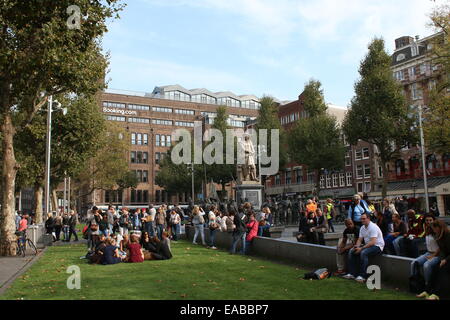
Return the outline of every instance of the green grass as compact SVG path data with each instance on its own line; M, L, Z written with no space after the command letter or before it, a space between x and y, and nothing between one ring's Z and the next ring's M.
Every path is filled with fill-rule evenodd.
M302 270L292 266L249 257L230 255L224 251L214 251L182 241L176 243L172 242L173 259L165 261L149 261L139 264L129 264L125 263L107 266L87 264L86 260L80 260L79 257L85 254L85 246L77 245L58 247L50 247L40 260L29 269L27 273L17 279L0 300L31 299L57 300L64 299L93 299L107 299L120 300L124 299L189 300L239 300L243 299L254 300L294 300L311 299L315 300L330 299L355 300L391 300L416 299L412 295L401 291L385 289L377 291L369 291L366 286L353 281L333 277L326 280L316 281L302 280L303 274L309 270ZM68 290L66 284L67 279L70 275L66 273L67 266L78 265L81 270L81 290Z

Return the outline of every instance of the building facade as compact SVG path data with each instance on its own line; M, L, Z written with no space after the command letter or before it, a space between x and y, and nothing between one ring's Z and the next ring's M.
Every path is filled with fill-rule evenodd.
M131 147L128 154L129 169L136 174L139 184L136 189L124 190L121 194L117 191L95 191L90 199L85 199L85 207L92 205L102 206L107 204L134 206L146 206L151 203L157 204L164 203L186 203L191 195L190 191L183 194L170 194L155 183L155 178L160 168L160 164L173 144L172 133L177 129L183 128L193 130L195 121L200 121L206 126L213 124L217 109L221 105L227 106L227 111L229 115L229 126L237 128L243 128L246 121L256 119L260 106L259 99L252 95L246 95L238 96L230 92L220 92L214 93L204 89L188 90L178 85L155 87L152 93L129 92L118 90L107 90L99 95L99 105L106 119L117 123L124 127L129 133L131 138ZM229 194L232 194L230 185Z

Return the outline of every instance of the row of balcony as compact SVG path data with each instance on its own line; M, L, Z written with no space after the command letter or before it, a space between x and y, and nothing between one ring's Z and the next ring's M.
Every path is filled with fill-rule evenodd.
M423 178L423 170L420 168L416 169L412 169L408 171L403 171L399 170L395 172L390 172L388 176L388 179L392 181L401 180L408 180L420 178ZM450 168L438 168L440 169L434 168L436 169L427 169L427 177L437 177L450 176Z

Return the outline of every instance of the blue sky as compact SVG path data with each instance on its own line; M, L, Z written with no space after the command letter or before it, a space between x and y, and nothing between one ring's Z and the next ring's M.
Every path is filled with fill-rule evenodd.
M429 26L428 14L436 3L430 0L216 0L124 0L128 5L121 14L121 19L110 23L108 32L103 41L104 50L110 52L111 58L110 71L108 75L109 88L149 92L156 86L174 84L179 84L189 89L204 87L212 91L231 91L237 94L271 95L281 100L294 100L301 93L305 83L312 77L322 82L327 102L342 106L348 105L354 93L353 86L358 77L358 66L367 51L367 45L375 35L385 38L389 53L394 50L394 39L405 35L425 37L434 32ZM437 5L449 0L436 0Z

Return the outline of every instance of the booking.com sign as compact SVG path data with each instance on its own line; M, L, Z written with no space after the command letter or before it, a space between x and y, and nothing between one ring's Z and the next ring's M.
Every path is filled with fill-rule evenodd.
M172 134L172 141L178 142L172 150L171 155L172 162L177 165L182 164L227 164L229 165L236 164L240 165L245 164L245 153L240 141L244 140L244 136L249 136L250 140L255 148L254 163L260 162L261 168L261 175L269 176L277 174L279 170L279 129L274 129L270 130L264 129L257 130L249 129L245 132L242 128L236 129L226 129L225 138L220 130L212 128L207 130L203 133L202 126L202 122L196 121L194 124L193 144L192 141L192 131L185 129L177 129ZM268 153L269 148L268 137L269 130L270 132L270 147L271 153L269 157ZM211 142L203 150L203 142ZM237 138L238 143L234 144ZM224 156L224 148L226 151ZM257 155L259 149L259 157ZM237 150L234 146L237 145Z

